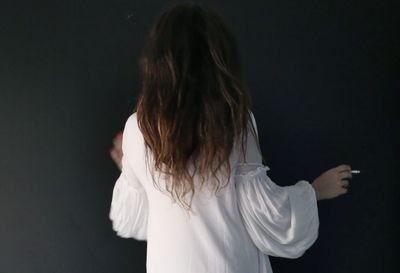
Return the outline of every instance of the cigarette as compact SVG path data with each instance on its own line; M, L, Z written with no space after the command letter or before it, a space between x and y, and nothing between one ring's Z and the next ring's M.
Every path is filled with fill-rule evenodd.
M358 174L360 173L360 170L351 170L351 173Z

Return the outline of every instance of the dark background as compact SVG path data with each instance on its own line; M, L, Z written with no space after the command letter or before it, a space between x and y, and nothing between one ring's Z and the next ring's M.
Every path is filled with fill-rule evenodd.
M108 154L114 135L122 129L135 104L140 84L137 62L151 23L168 1L78 1L1 2L0 31L0 130L1 146L0 169L0 273L72 273L145 272L146 243L117 237L112 230L108 215L113 185L120 174ZM290 185L301 179L312 180L324 171L343 163L362 171L351 182L349 192L335 199L319 201L320 235L314 245L299 259L270 258L275 273L296 272L398 272L398 253L399 147L399 114L396 94L399 90L399 52L397 20L399 8L395 1L251 1L202 1L221 13L232 27L240 48L244 80L251 89L263 154L270 168L269 174L278 185Z

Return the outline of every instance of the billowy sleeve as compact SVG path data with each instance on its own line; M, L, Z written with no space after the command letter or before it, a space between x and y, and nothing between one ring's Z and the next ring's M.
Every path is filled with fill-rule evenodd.
M265 254L272 256L290 258L297 258L303 255L306 250L315 242L318 236L319 222L317 202L315 191L309 182L305 180L300 180L296 184L289 186L280 186L274 183L267 174L269 167L261 164L261 156L250 154L249 158L254 161L241 162L237 165L235 173L235 180L239 210L246 229L257 248ZM253 146L255 139L250 140L248 144ZM253 116L253 123L256 127L255 121Z
M133 135L135 131L131 124L133 116L131 116L127 121L123 132L122 145L123 154L122 161L122 171L115 183L112 195L112 199L109 213L109 217L112 222L112 227L118 236L125 238L132 238L143 241L147 240L148 203L147 195L145 190L133 170L129 157L130 153L134 153L134 149L132 141L136 138Z

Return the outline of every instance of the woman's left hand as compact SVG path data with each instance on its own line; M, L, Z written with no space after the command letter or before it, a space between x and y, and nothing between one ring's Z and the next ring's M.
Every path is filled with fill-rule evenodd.
M122 147L122 141L123 131L121 131L117 133L113 140L113 146L109 151L111 157L121 172L122 168L122 154L123 156Z

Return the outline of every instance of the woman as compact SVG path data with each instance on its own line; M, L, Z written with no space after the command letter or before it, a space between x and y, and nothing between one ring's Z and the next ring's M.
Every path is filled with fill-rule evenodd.
M220 16L199 4L178 4L164 11L153 25L140 62L143 81L141 93L134 111L127 120L122 134L115 138L111 155L121 169L121 173L114 186L110 212L113 228L120 237L147 240L147 273L187 273L208 272L241 273L272 272L268 255L291 258L299 257L317 240L319 224L317 200L333 198L345 193L351 174L349 165L341 165L325 172L311 183L303 180L291 186L279 187L265 174L269 169L264 163L259 144L256 120L251 110L250 93L241 80L237 47L232 35Z

